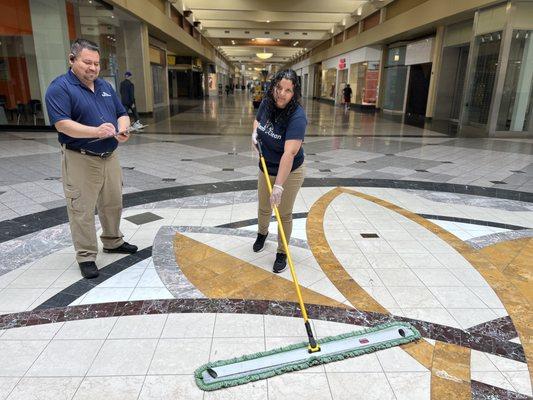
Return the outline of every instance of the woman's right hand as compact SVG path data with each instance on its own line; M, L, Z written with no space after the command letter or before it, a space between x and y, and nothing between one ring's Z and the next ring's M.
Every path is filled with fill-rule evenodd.
M257 132L255 129L252 133L252 148L257 152L258 152L257 143L258 145L257 139L258 137Z

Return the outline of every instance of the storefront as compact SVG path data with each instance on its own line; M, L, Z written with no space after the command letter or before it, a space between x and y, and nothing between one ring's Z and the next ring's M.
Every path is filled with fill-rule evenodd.
M145 83L141 52L139 47L142 24L125 12L87 0L8 0L0 4L0 125L19 125L42 126L48 123L44 96L51 81L68 69L67 56L72 42L79 36L96 42L101 50L101 69L100 76L117 88L126 71L132 72L137 94L145 90ZM143 110L148 107L144 98L137 108Z
M388 112L399 113L404 113L405 92L408 69L405 63L406 46L401 46L399 47L389 47L384 72L384 83L385 85L383 103L383 110Z
M446 27L444 35L443 46L441 57L441 65L437 91L436 104L434 114L434 119L444 121L454 125L458 124L464 92L464 87L470 44L472 34L473 20L469 20Z
M470 44L470 52L467 70L466 95L462 106L460 118L460 133L464 135L499 136L506 136L510 134L531 136L533 132L532 92L533 84L533 3L529 1L511 1L511 2L477 12L474 23L474 35Z
M375 47L364 47L324 61L322 64L321 85L321 98L332 100L338 105L344 102L343 91L347 84L350 84L352 91L351 103L364 107L374 107L376 102L379 79L379 70L381 54L381 48Z

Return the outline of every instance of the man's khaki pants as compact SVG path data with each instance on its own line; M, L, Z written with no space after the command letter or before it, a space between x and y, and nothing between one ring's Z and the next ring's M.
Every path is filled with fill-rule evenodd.
M76 258L78 262L95 261L98 249L94 215L96 207L101 224L102 230L101 238L104 248L115 248L124 243L123 236L119 228L122 209L122 172L116 152L106 159L95 156L86 155L66 149L62 145L62 168L63 184L73 244L76 251Z
M304 179L305 170L303 165L290 173L286 181L283 186L283 191L280 205L277 207L280 214L285 235L288 243L292 232L292 215L293 207L296 197ZM268 233L268 229L272 212L272 208L270 204L270 197L264 173L260 170L258 180L258 233L265 235ZM278 227L278 253L285 253ZM269 176L272 186L275 182L276 176Z

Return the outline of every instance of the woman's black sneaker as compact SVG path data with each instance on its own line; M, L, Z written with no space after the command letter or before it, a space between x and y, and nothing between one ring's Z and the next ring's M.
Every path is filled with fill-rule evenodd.
M255 252L259 252L263 250L264 248L265 242L268 235L268 233L265 235L258 233L257 238L254 244L253 245L253 251Z
M276 258L273 267L273 272L276 273L280 273L284 271L286 269L287 265L287 255L283 253L276 253Z

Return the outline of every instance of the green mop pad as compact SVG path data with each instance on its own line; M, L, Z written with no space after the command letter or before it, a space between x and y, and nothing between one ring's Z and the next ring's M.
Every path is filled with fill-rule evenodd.
M310 343L304 342L272 350L226 360L211 362L201 366L195 372L195 379L199 388L206 391L210 391L235 386L318 365L350 358L407 343L420 339L420 334L411 324L400 322L392 322L353 332L324 338L320 341L321 351L313 353L306 352ZM219 375L222 369L226 370L224 376Z

